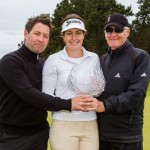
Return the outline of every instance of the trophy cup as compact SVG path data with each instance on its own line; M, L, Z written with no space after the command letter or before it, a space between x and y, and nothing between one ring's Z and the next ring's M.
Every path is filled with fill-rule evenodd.
M82 66L82 64L78 64L80 65L74 65L69 75L67 82L69 89L71 89L71 91L77 95L90 95L94 97L98 97L104 90L105 86L105 81L103 73L98 64L97 65L89 66Z

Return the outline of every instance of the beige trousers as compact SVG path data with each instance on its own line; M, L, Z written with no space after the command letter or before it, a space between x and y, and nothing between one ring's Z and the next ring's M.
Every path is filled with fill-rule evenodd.
M50 131L50 140L51 150L99 150L99 139L98 132L97 121L96 120L90 121L67 121L53 120L52 125Z

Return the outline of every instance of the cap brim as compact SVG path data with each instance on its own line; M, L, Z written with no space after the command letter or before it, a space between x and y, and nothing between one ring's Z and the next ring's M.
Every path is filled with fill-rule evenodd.
M104 29L105 29L109 26L114 26L120 29L123 29L124 27L124 26L115 22L112 22L110 23L106 25L105 25Z
M74 28L82 30L86 32L86 29L80 25L79 26L75 24L76 25L70 25L61 30L61 33L70 29L73 29Z

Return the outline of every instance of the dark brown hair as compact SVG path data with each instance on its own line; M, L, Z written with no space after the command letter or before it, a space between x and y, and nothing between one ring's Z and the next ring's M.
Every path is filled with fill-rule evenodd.
M29 18L25 26L25 29L29 32L30 32L36 23L41 23L48 26L50 29L50 36L52 34L53 30L53 24L52 26L49 14L39 14L41 15L31 17Z
M82 21L84 24L84 19L78 15L76 14L68 14L64 19L63 17L62 24L66 21L66 20L74 18L74 19L78 19Z

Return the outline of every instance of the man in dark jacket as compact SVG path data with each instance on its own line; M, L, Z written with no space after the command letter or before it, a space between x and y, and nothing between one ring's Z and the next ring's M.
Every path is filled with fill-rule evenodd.
M89 105L83 103L86 102L91 101L91 98L87 96L81 96L68 100L63 100L59 98L51 96L41 92L42 86L42 75L43 61L39 58L39 54L45 50L49 41L49 38L52 32L52 27L49 15L41 14L41 15L34 17L29 18L26 24L24 34L25 44L18 50L4 56L0 63L0 150L47 150L47 144L49 133L49 126L47 120L47 110L52 111L66 110L70 111L73 110L80 110L84 111L84 106Z
M144 101L149 82L150 76L150 60L149 56L147 52L138 48L135 48L127 39L130 33L130 29L127 18L123 14L116 13L107 17L104 26L104 32L106 40L108 45L107 54L100 57L102 67L106 81L106 85L105 90L102 95L98 99L100 100L93 103L94 107L97 112L99 130L100 142L100 150L143 150L142 143L143 137L142 133L143 125L143 117Z

